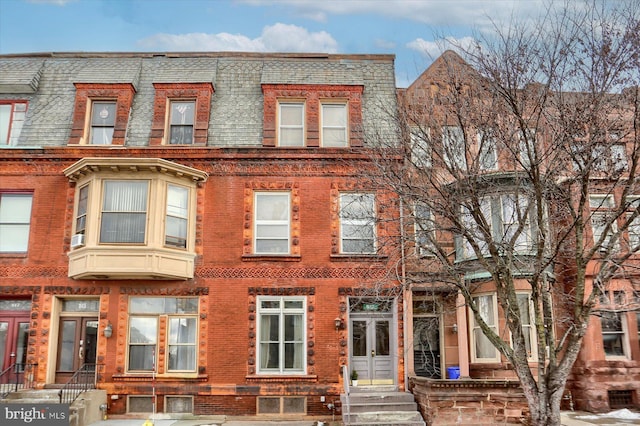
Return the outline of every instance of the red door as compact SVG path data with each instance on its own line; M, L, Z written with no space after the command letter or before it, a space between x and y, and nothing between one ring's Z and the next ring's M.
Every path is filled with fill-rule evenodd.
M4 300L0 305L0 371L3 371L13 364L25 364L26 360L28 340L29 326L30 301L12 301Z

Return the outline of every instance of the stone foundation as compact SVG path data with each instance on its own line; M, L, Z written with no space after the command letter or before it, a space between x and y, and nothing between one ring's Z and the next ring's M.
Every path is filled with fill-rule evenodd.
M466 424L478 426L501 424L522 424L527 422L529 418L529 412L527 403L518 381L510 380L483 380L471 379L449 380L438 380L419 377L410 377L410 389L414 395L419 409L428 425L441 426Z

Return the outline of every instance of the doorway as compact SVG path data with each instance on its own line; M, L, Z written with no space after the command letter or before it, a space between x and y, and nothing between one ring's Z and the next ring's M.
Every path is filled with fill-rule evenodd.
M441 316L442 308L439 300L429 297L414 294L413 299L412 323L413 329L412 349L413 359L413 371L418 376L439 379L443 378L442 357L442 341Z
M350 359L351 371L355 370L358 374L358 381L360 385L385 385L394 384L394 356L395 352L394 341L394 319L392 311L393 301L373 301L364 299L352 304L350 318Z
M56 373L56 383L66 383L81 366L86 365L90 368L95 368L97 343L98 320L95 318L79 317L81 318L61 318Z
M29 327L29 316L31 308L31 301L27 300L2 300L0 303L0 372L15 364L18 365L17 369L22 371L26 363L28 339Z

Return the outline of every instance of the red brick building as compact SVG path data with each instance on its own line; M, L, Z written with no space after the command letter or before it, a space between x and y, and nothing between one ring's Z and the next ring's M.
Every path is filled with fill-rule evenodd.
M150 412L156 394L158 412L206 414L288 414L331 415L326 403L335 401L342 388L341 364L358 369L362 383L405 386L402 341L402 302L397 298L362 299L362 287L395 284L386 274L391 258L379 241L393 232L372 219L390 214L387 195L358 179L370 160L362 142L371 128L380 131L385 107L396 108L393 56L204 53L200 54L61 54L7 55L0 57L0 146L0 367L23 364L38 389L64 383L84 365L97 370L97 387L107 391L109 414Z

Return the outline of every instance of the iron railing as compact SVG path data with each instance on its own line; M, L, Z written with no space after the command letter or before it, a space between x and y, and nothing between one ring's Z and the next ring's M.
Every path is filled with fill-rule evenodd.
M61 389L58 393L59 397L59 402L62 404L72 404L80 394L89 390L96 388L97 370L97 364L83 364L73 375Z
M342 415L346 425L351 425L350 400L350 389L348 367L347 365L342 365L342 371L344 390L345 396L346 413L343 411L346 416ZM343 404L343 410L345 409Z
M34 375L36 370L37 364L25 363L14 363L0 373L0 399L4 399L9 393L24 389L32 389L34 386Z

